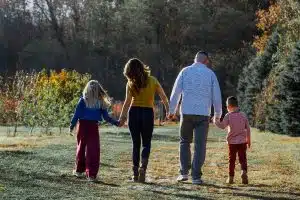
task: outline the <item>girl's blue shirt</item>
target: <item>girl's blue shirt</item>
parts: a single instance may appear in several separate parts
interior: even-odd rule
[[[75,113],[71,121],[71,125],[70,127],[72,130],[75,126],[78,120],[88,120],[101,122],[103,119],[113,125],[119,126],[119,122],[109,116],[107,109],[103,108],[100,105],[100,108],[87,108],[83,98],[82,96],[79,100],[75,110]]]

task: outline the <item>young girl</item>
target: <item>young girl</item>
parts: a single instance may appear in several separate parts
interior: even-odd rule
[[[157,79],[150,75],[150,71],[148,67],[143,64],[139,59],[135,58],[129,60],[125,66],[124,71],[124,75],[128,81],[126,88],[126,96],[125,100],[120,117],[120,125],[124,124],[127,114],[129,108],[130,106],[128,124],[132,139],[133,147],[132,151],[133,171],[133,181],[137,181],[144,182],[150,153],[152,136],[154,124],[154,115],[153,111],[154,105],[154,97],[156,93],[158,93],[165,107],[167,113],[168,113],[169,105],[168,100],[163,89],[157,80]],[[140,154],[141,138],[142,140],[142,146],[143,148],[141,156]],[[141,167],[140,164],[140,156],[141,158]]]
[[[228,97],[226,104],[227,104],[227,108],[228,112],[225,116],[222,122],[218,121],[215,121],[216,126],[222,129],[228,127],[228,131],[227,140],[229,148],[229,177],[226,182],[233,185],[234,179],[234,173],[235,167],[236,155],[237,153],[239,157],[239,161],[241,165],[242,172],[241,176],[243,184],[248,184],[247,167],[247,159],[246,154],[247,144],[250,149],[251,144],[249,123],[245,114],[239,111],[238,102],[235,97]]]
[[[97,174],[99,169],[100,155],[100,146],[98,124],[99,121],[102,121],[102,117],[106,121],[114,125],[118,126],[119,122],[109,117],[106,107],[110,104],[109,98],[107,94],[102,87],[99,82],[95,80],[92,80],[88,82],[83,91],[83,96],[80,98],[76,108],[75,113],[72,119],[70,127],[70,132],[72,132],[78,120],[79,120],[77,131],[77,144],[76,161],[75,168],[73,171],[73,175],[77,177],[83,177],[85,171],[87,179],[92,182],[96,181]]]

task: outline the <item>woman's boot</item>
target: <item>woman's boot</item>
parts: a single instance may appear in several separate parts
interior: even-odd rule
[[[142,159],[141,163],[141,167],[139,169],[139,176],[138,181],[143,183],[144,181],[145,183],[146,176],[146,172],[148,163],[148,159]]]

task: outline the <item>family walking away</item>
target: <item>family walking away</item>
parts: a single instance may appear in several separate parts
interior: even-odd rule
[[[158,94],[165,109],[167,118],[171,120],[174,120],[178,111],[180,112],[180,123],[179,130],[180,142],[179,149],[180,171],[177,181],[180,182],[189,180],[189,174],[191,170],[192,183],[198,185],[203,183],[202,176],[202,168],[205,161],[206,153],[206,146],[212,105],[214,109],[214,115],[213,120],[217,127],[224,129],[228,128],[227,140],[229,149],[229,174],[227,183],[232,184],[234,181],[234,175],[236,156],[238,154],[242,172],[241,177],[244,184],[248,184],[246,148],[251,146],[250,135],[250,130],[247,118],[239,109],[236,97],[229,97],[226,102],[228,112],[222,121],[220,121],[222,114],[222,104],[221,93],[218,80],[215,74],[210,67],[211,63],[208,54],[203,51],[199,51],[196,55],[193,64],[182,69],[178,75],[173,87],[170,99],[170,105],[164,91],[159,82],[155,77],[150,75],[150,68],[137,58],[130,59],[125,65],[123,74],[127,79],[125,99],[120,116],[118,121],[112,118],[108,114],[107,109],[110,104],[109,97],[98,81],[92,80],[88,82],[76,107],[74,116],[71,122],[70,129],[71,133],[77,123],[77,147],[75,168],[72,173],[77,177],[87,177],[89,181],[96,181],[100,160],[100,142],[98,126],[100,121],[104,120],[116,126],[123,126],[127,119],[132,141],[132,181],[137,182],[145,182],[147,169],[151,150],[151,144],[154,126],[154,103],[155,95]],[[191,143],[194,142],[194,155],[191,154]]]

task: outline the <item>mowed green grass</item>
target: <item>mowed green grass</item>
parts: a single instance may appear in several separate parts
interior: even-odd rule
[[[101,130],[101,167],[99,173],[99,183],[89,183],[84,179],[77,179],[71,175],[74,162],[76,144],[75,137],[66,135],[40,136],[27,136],[23,133],[15,137],[7,137],[4,132],[0,137],[0,199],[26,199],[30,200],[37,199],[160,199],[300,199],[300,138],[293,138],[285,136],[259,132],[252,129],[252,147],[248,152],[249,174],[250,185],[242,185],[239,176],[240,172],[238,162],[236,169],[235,185],[228,185],[224,183],[227,177],[227,147],[224,139],[227,134],[211,125],[208,141],[206,162],[203,171],[205,184],[196,187],[189,182],[183,184],[175,181],[178,174],[178,128],[175,126],[155,128],[151,158],[149,166],[147,184],[133,183],[129,181],[131,174],[131,140],[127,129],[107,128]]]

